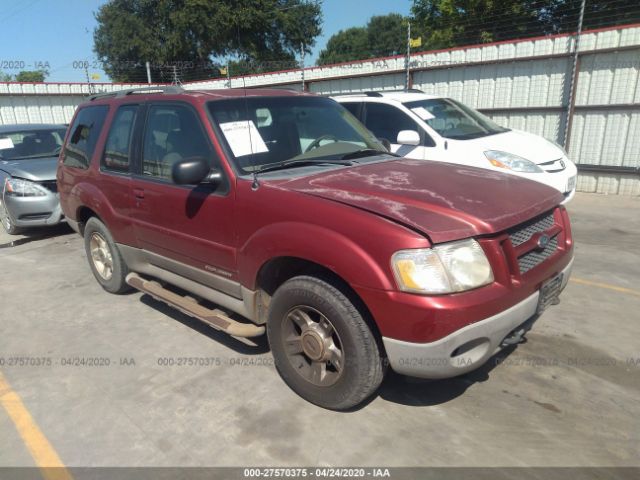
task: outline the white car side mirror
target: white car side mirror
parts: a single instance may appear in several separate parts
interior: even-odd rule
[[[420,145],[420,136],[418,132],[413,130],[401,130],[398,134],[396,143],[402,145]]]

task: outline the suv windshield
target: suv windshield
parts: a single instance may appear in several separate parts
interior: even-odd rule
[[[0,159],[7,160],[16,160],[37,158],[54,157],[58,156],[66,131],[64,127],[59,128],[17,131],[5,133],[0,133]]]
[[[422,100],[402,103],[422,119],[442,137],[461,140],[472,139],[509,131],[509,129],[500,126],[487,117],[457,101],[447,98]]]
[[[356,119],[348,111],[331,99],[318,97],[293,96],[289,97],[248,97],[208,102],[208,108],[212,118],[227,144],[238,169],[245,174],[255,172],[281,162],[292,161],[292,165],[302,165],[312,162],[326,160],[328,165],[333,161],[340,160],[355,152],[362,152],[356,157],[361,158],[387,152],[383,145]]]

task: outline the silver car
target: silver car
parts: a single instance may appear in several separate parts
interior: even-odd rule
[[[56,183],[57,158],[66,132],[66,126],[54,124],[27,124],[23,125],[0,125],[0,221],[8,234],[18,234],[24,227],[32,227],[54,225],[60,222],[63,218],[59,202]]]

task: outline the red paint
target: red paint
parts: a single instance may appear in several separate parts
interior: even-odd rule
[[[207,271],[221,271],[248,289],[255,289],[259,271],[269,260],[279,257],[296,257],[320,264],[336,273],[354,289],[369,309],[383,336],[421,343],[436,340],[464,326],[503,311],[529,296],[547,279],[568,265],[573,247],[567,210],[557,206],[564,197],[549,187],[514,176],[450,164],[401,159],[334,170],[287,180],[269,180],[264,176],[255,190],[250,179],[237,177],[208,120],[205,105],[208,101],[245,94],[241,89],[169,95],[152,94],[100,99],[80,106],[107,104],[111,107],[88,170],[65,167],[60,158],[58,184],[62,208],[69,219],[78,220],[81,207],[91,208],[107,225],[117,242],[135,247],[144,248]],[[229,184],[227,195],[209,195],[166,183],[148,181],[144,177],[101,173],[99,166],[107,133],[116,109],[120,104],[151,101],[184,101],[194,106],[220,160]],[[424,296],[399,292],[390,267],[391,254],[401,249],[427,248],[436,243],[477,236],[494,270],[495,283],[469,292],[438,296]],[[519,274],[515,252],[503,231],[555,208],[555,232],[560,228],[558,252],[523,276]],[[289,91],[256,89],[246,94],[279,96],[308,95]]]

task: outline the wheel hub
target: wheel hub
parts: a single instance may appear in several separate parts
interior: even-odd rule
[[[98,232],[94,232],[90,239],[90,245],[91,259],[96,270],[101,277],[105,280],[109,280],[113,274],[113,261],[109,246],[105,239]]]
[[[283,320],[282,338],[286,353],[297,374],[314,385],[321,386],[330,386],[337,382],[343,373],[344,365],[344,358],[342,348],[342,343],[337,332],[327,317],[316,309],[308,306],[301,305],[291,309]]]
[[[312,330],[306,330],[301,336],[302,345],[304,353],[308,356],[311,360],[316,361],[323,359],[325,351],[325,347],[324,340],[318,333]]]

